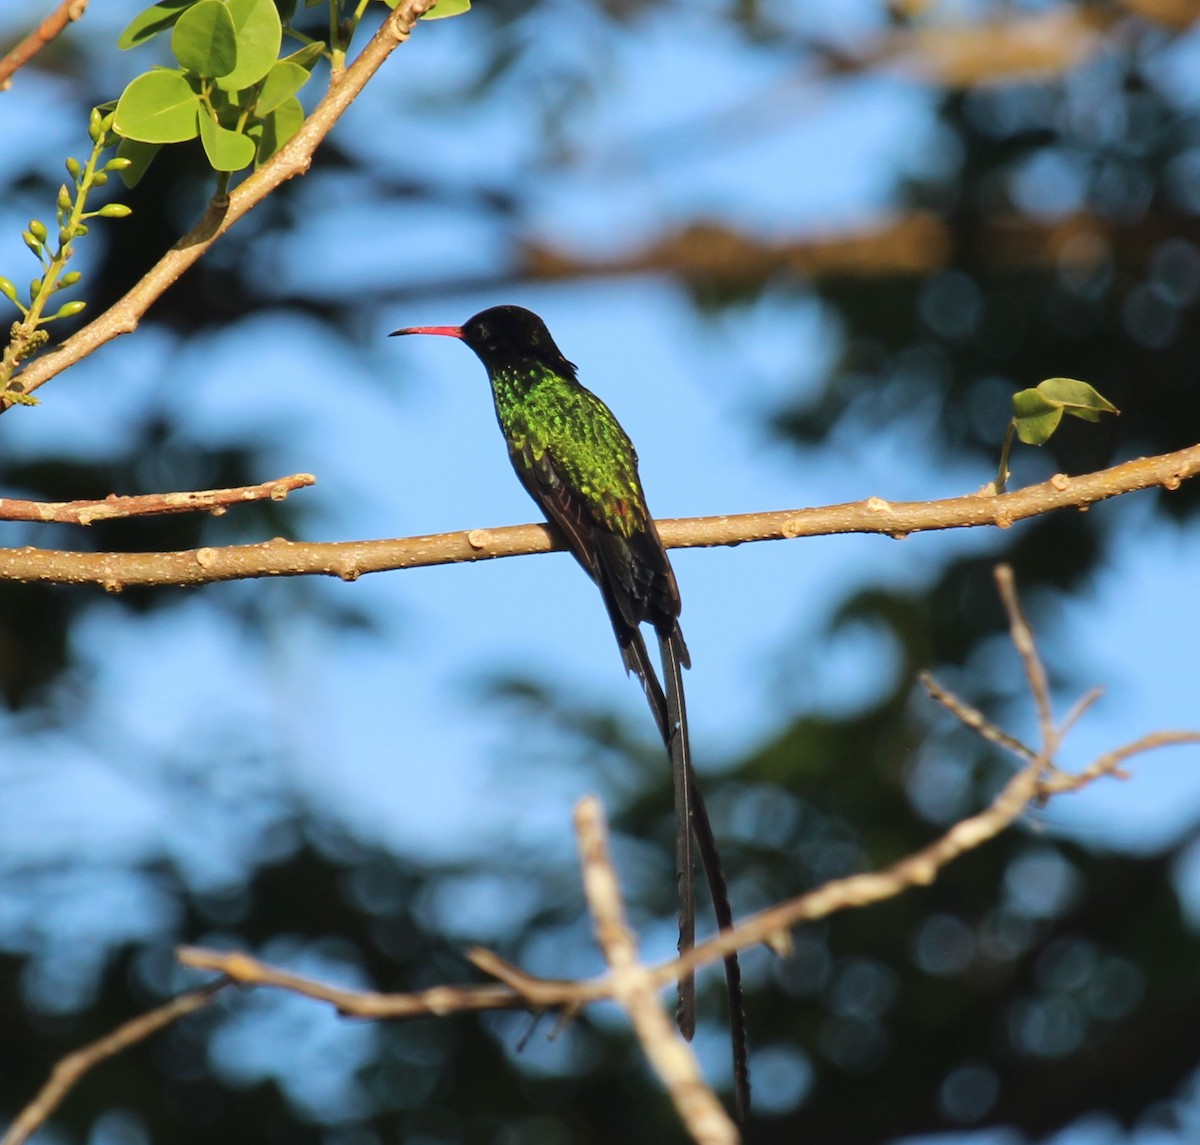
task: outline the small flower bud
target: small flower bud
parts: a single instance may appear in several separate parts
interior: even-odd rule
[[[72,209],[73,203],[73,199],[66,185],[60,185],[56,205],[60,212],[68,212]]]
[[[82,300],[75,300],[64,304],[52,317],[56,319],[67,318],[77,315],[83,311],[86,306],[86,302]]]
[[[102,171],[98,171],[93,174],[92,183],[95,186],[103,186],[107,184],[108,180],[108,176]]]
[[[26,245],[35,253],[40,253],[42,246],[42,242],[33,234],[29,230],[22,231],[22,237]]]
[[[65,162],[66,168],[72,179],[78,179],[83,167],[75,157],[68,157]]]
[[[127,157],[119,156],[106,163],[103,169],[105,171],[121,171],[129,168],[132,164],[132,160]]]
[[[63,275],[59,281],[60,287],[67,288],[72,286],[79,282],[82,277],[80,271],[70,271]]]
[[[90,114],[88,130],[89,136],[94,142],[98,140],[102,131],[102,118],[98,108],[93,108]]]
[[[114,202],[105,205],[95,212],[98,216],[109,218],[121,218],[128,217],[132,212],[131,208],[124,204]]]
[[[17,291],[14,283],[6,277],[0,276],[0,294],[2,294],[16,305],[18,301]]]
[[[30,221],[29,226],[29,232],[37,239],[39,243],[44,243],[47,238],[47,230],[44,224],[35,219]]]
[[[38,277],[31,280],[29,287],[29,295],[31,300],[36,298],[41,291],[42,285],[42,277]]]

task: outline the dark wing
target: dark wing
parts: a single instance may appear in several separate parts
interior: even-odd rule
[[[633,535],[626,537],[608,527],[594,508],[573,490],[548,451],[536,458],[527,446],[510,450],[512,465],[527,491],[547,516],[563,533],[571,552],[601,589],[611,621],[629,669],[641,675],[627,651],[639,624],[649,620],[659,632],[676,632],[680,607],[677,585],[665,551],[652,520],[643,514]]]

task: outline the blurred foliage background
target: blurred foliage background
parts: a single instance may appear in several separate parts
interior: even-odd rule
[[[444,25],[417,29],[300,179],[262,205],[161,299],[137,334],[41,390],[43,408],[9,411],[0,427],[0,490],[52,500],[239,484],[307,465],[287,448],[308,422],[327,429],[380,380],[380,336],[404,314],[458,321],[487,302],[563,298],[592,324],[624,289],[661,307],[664,339],[700,338],[743,366],[726,393],[795,488],[867,450],[886,457],[869,492],[978,487],[993,475],[1012,392],[1057,373],[1088,380],[1121,409],[1120,419],[1066,425],[1044,452],[1019,454],[1015,484],[1200,441],[1196,304],[1200,296],[1200,6],[1185,0],[1096,3],[848,4],[824,13],[796,0],[681,5],[669,0],[496,0]],[[519,647],[460,682],[465,701],[500,729],[462,749],[489,778],[434,847],[400,843],[318,785],[297,779],[326,766],[336,740],[404,743],[427,648],[445,638],[376,590],[298,582],[120,594],[0,583],[0,1117],[14,1116],[62,1055],[192,981],[172,966],[174,944],[233,945],[329,980],[404,991],[473,977],[459,949],[483,941],[531,971],[566,975],[596,970],[570,848],[540,849],[524,828],[539,788],[604,792],[636,923],[670,945],[670,784],[635,694],[625,707],[554,676]],[[800,930],[792,958],[746,955],[756,1110],[746,1140],[855,1145],[892,1141],[1194,1141],[1200,1122],[1200,986],[1195,857],[1200,797],[1174,792],[1169,825],[1131,839],[1110,825],[1044,814],[951,867],[933,888]],[[747,729],[705,778],[737,910],[747,912],[838,875],[891,862],[988,799],[1010,766],[915,694],[914,674],[927,668],[994,718],[1030,721],[989,570],[1008,559],[1066,699],[1094,684],[1092,645],[1062,619],[1134,551],[1183,579],[1200,486],[931,547],[916,570],[871,548],[872,577],[772,583],[781,718],[763,735]],[[370,1026],[340,1023],[309,1001],[262,994],[232,996],[89,1075],[38,1139],[48,1142],[544,1145],[677,1141],[682,1134],[624,1027],[608,1012],[587,1013],[552,1041],[514,1015]],[[138,66],[115,53],[116,34],[138,5],[96,6],[0,94],[3,257],[20,260],[19,229],[55,197],[63,155],[82,148],[89,107],[114,95]],[[409,519],[346,463],[370,513],[355,518],[330,494],[208,516],[67,527],[5,524],[4,544],[127,550],[405,530]],[[89,315],[115,301],[195,219],[209,190],[200,152],[175,147],[128,196],[134,218],[88,236]],[[892,99],[912,106],[911,127],[847,186],[837,151]],[[795,700],[845,634],[866,634],[857,674],[873,682],[846,699]],[[317,726],[325,677],[303,666],[346,656],[371,668],[343,729]],[[1190,614],[1152,592],[1120,595],[1116,642],[1188,625]],[[720,989],[710,978],[698,1048],[719,1084],[724,1061]],[[471,803],[504,797],[513,831],[473,836]],[[1186,696],[1195,646],[1153,670]],[[408,476],[416,492],[471,460],[446,442],[443,468]],[[213,388],[202,402],[179,379],[203,364]],[[820,641],[800,647],[787,618],[804,613]],[[758,592],[723,566],[725,596]],[[3,32],[15,41],[34,14],[12,11]],[[452,591],[471,595],[482,570],[464,569]],[[533,562],[510,562],[513,586],[534,578]],[[616,676],[616,656],[597,635],[594,655]],[[297,356],[280,365],[271,346],[291,339]]]

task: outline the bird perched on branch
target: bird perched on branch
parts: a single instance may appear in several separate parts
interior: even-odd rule
[[[392,335],[429,334],[461,339],[482,361],[490,381],[497,416],[516,475],[550,522],[560,529],[570,550],[600,589],[626,668],[638,677],[672,761],[677,825],[676,850],[681,953],[694,946],[693,838],[699,851],[720,929],[732,927],[732,916],[716,843],[691,761],[682,673],[691,663],[679,623],[680,595],[668,556],[646,504],[633,445],[608,407],[577,381],[576,367],[562,355],[541,318],[520,306],[494,306],[475,315],[461,326],[406,327]],[[743,1117],[749,1100],[742,990],[737,956],[725,960],[733,1043],[735,1103]],[[690,1039],[695,1029],[695,975],[688,975],[680,981],[677,1020],[682,1033]],[[640,629],[648,621],[657,635],[663,672],[660,684]]]

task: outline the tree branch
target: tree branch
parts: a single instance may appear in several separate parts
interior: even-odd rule
[[[0,550],[0,580],[98,585],[116,593],[126,587],[152,585],[192,586],[235,579],[278,576],[327,575],[350,581],[369,573],[555,551],[564,546],[550,526],[532,524],[385,540],[301,544],[278,539],[257,544],[159,553],[80,553],[27,548]],[[1113,496],[1157,486],[1171,491],[1200,471],[1200,444],[1173,453],[1130,461],[1106,470],[1075,477],[1058,474],[1046,482],[998,496],[979,494],[928,502],[889,502],[877,497],[828,507],[658,521],[659,531],[667,547],[702,547],[835,534],[878,533],[899,539],[920,531],[987,526],[1007,527],[1020,520],[1065,508],[1084,508]]]
[[[0,91],[6,90],[11,86],[12,76],[57,37],[69,24],[82,18],[87,8],[88,0],[62,0],[57,8],[40,23],[38,27],[0,58]]]
[[[475,949],[467,954],[471,961],[502,982],[467,986],[442,986],[411,994],[387,994],[342,989],[271,967],[245,953],[182,946],[175,954],[179,962],[188,968],[215,971],[241,985],[266,986],[290,991],[333,1005],[343,1016],[381,1020],[402,1020],[464,1012],[518,1009],[537,1010],[577,1006],[608,996],[601,990],[584,983],[536,978],[526,975],[490,952]]]
[[[282,501],[294,490],[314,485],[317,480],[312,474],[294,474],[257,485],[222,489],[127,496],[112,494],[101,500],[79,500],[67,502],[40,502],[0,497],[0,520],[66,523],[87,526],[102,520],[203,511],[221,516],[230,506],[267,499]]]
[[[619,882],[608,852],[607,835],[601,804],[595,797],[587,797],[577,804],[574,815],[585,893],[595,926],[596,937],[610,970],[607,980],[611,997],[625,1010],[649,1060],[671,1096],[682,1123],[698,1145],[737,1145],[739,1137],[734,1125],[702,1077],[694,1052],[670,1021],[657,995],[659,986],[652,971],[639,962],[636,939],[626,921]]]
[[[132,332],[151,305],[235,223],[284,182],[307,171],[316,148],[394,49],[409,37],[418,18],[432,6],[435,0],[403,0],[383,23],[350,67],[332,77],[329,89],[294,137],[267,163],[246,178],[230,195],[213,199],[197,224],[174,244],[158,263],[119,301],[52,351],[33,360],[9,385],[29,394],[115,337]],[[0,413],[10,403],[0,403]]]
[[[941,869],[955,859],[991,840],[1013,823],[1028,805],[1063,791],[1078,790],[1104,775],[1123,776],[1119,766],[1134,755],[1166,746],[1200,744],[1200,731],[1163,731],[1150,734],[1102,756],[1080,774],[1057,773],[1045,781],[1041,779],[1047,763],[1038,755],[1012,778],[989,807],[974,816],[957,823],[936,841],[881,871],[865,873],[830,882],[809,893],[767,909],[655,969],[660,986],[672,985],[680,976],[757,943],[776,946],[781,935],[803,922],[813,921],[850,908],[868,906],[894,896],[909,888],[931,885]]]
[[[0,1145],[21,1145],[45,1122],[83,1075],[102,1062],[150,1036],[175,1021],[204,1007],[230,983],[227,979],[221,979],[180,996],[123,1024],[109,1034],[61,1059],[52,1070],[50,1078],[34,1100],[18,1116],[0,1141]]]

